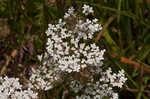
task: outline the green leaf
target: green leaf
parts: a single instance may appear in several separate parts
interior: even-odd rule
[[[137,59],[140,60],[144,60],[149,53],[150,51],[150,45],[143,45],[142,49],[138,52]]]
[[[111,47],[114,52],[118,52],[119,50],[119,49],[116,43],[109,34],[108,30],[107,29],[103,35],[108,43]]]

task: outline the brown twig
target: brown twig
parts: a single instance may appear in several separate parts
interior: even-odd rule
[[[15,50],[17,49],[13,50],[11,54],[6,61],[6,62],[2,68],[0,72],[0,76],[4,74],[7,68],[7,67],[12,59],[13,58],[17,55],[17,50]]]
[[[114,16],[110,17],[106,23],[104,25],[102,31],[99,32],[96,38],[96,42],[101,38],[102,34],[103,33],[104,33],[106,29],[109,25],[116,17],[117,16]]]
[[[127,58],[122,56],[121,58],[120,56],[120,62],[133,66],[137,68],[140,68],[144,70],[140,71],[143,73],[145,71],[149,73],[150,75],[150,67],[149,67],[145,65],[140,64],[140,63]],[[117,55],[116,53],[112,53],[111,55],[114,59]]]
[[[150,73],[150,68],[144,65],[141,65],[141,64],[137,62],[127,58],[123,57],[121,57],[120,60],[123,64],[124,63],[128,64],[137,68],[141,68],[141,66],[142,66],[143,70],[149,73]]]
[[[139,92],[139,89],[136,89],[130,88],[126,85],[125,84],[125,88],[127,91],[134,92]]]
[[[139,93],[139,89],[137,89],[129,88],[126,84],[125,89],[128,91],[137,93],[138,91]],[[143,92],[150,94],[150,91],[148,90],[143,90]]]

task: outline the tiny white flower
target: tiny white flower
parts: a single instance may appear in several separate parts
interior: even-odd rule
[[[94,12],[92,7],[91,7],[88,5],[84,4],[82,8],[83,8],[83,12],[86,16],[87,15]]]

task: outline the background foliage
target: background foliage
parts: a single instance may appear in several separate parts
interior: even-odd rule
[[[86,4],[93,6],[95,12],[94,16],[98,18],[103,26],[103,30],[98,35],[96,39],[101,48],[105,48],[106,50],[104,68],[112,67],[115,72],[119,69],[124,69],[128,78],[128,82],[127,82],[125,87],[121,90],[120,95],[120,99],[146,99],[150,98],[150,71],[149,67],[150,63],[150,0],[0,0],[0,69],[7,62],[8,58],[11,54],[14,49],[18,52],[15,58],[14,58],[9,62],[8,67],[9,67],[6,73],[11,76],[20,76],[29,71],[28,68],[31,66],[36,66],[37,62],[37,55],[43,52],[46,40],[46,36],[44,32],[47,28],[48,23],[53,23],[59,18],[63,17],[64,12],[71,6],[73,6],[76,8]],[[52,91],[47,91],[41,99],[49,99],[53,97],[57,97],[57,99],[61,99],[64,91],[64,86]]]

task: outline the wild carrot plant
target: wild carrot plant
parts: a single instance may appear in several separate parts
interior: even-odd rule
[[[102,26],[98,22],[98,18],[88,18],[88,16],[92,16],[94,12],[93,8],[88,5],[83,4],[82,11],[76,12],[74,8],[70,7],[61,20],[60,18],[57,24],[48,24],[48,28],[46,32],[47,37],[46,50],[43,54],[37,56],[41,64],[36,68],[32,68],[30,77],[29,77],[27,86],[24,89],[22,84],[21,86],[18,78],[9,78],[5,77],[0,79],[1,84],[0,87],[0,97],[4,99],[10,98],[15,99],[22,97],[22,99],[38,99],[38,92],[41,91],[53,90],[53,89],[57,84],[57,82],[61,81],[66,82],[66,89],[72,91],[75,95],[75,99],[102,99],[106,97],[110,99],[118,99],[118,94],[116,90],[122,87],[127,79],[124,74],[124,70],[120,70],[117,74],[112,72],[111,68],[105,71],[101,68],[103,64],[104,56],[105,49],[101,49],[95,42],[95,34],[102,30]],[[80,74],[85,75],[81,73],[86,70],[88,72],[88,76],[86,80],[82,81],[81,79],[77,79],[73,74]],[[70,80],[63,79],[66,75]]]

